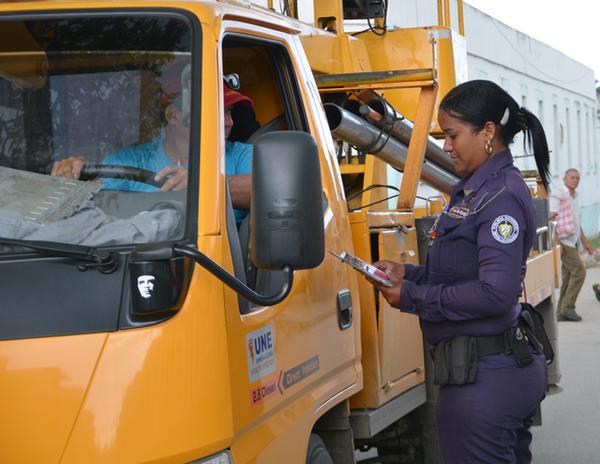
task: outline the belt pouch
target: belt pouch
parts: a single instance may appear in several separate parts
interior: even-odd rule
[[[448,385],[461,385],[475,383],[478,366],[478,354],[476,338],[467,336],[460,336],[438,344],[435,348],[434,353],[434,383],[441,386]]]
[[[450,375],[449,370],[448,364],[449,364],[446,347],[448,346],[447,342],[440,342],[435,346],[433,351],[434,379],[434,384],[442,386],[449,384]]]
[[[553,361],[555,354],[551,343],[544,327],[544,321],[542,315],[531,305],[527,303],[522,303],[521,306],[520,320],[524,323],[528,338],[536,350],[544,354],[548,365]]]

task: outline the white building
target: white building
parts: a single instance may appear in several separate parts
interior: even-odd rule
[[[600,229],[600,174],[599,170],[600,140],[598,125],[595,80],[593,70],[558,51],[518,31],[469,5],[464,3],[464,19],[467,50],[468,79],[489,79],[499,84],[512,95],[515,100],[538,116],[545,128],[551,155],[551,171],[554,182],[562,183],[562,177],[566,169],[574,167],[580,171],[582,177],[579,189],[582,212],[582,227],[587,235],[596,236]],[[411,27],[437,24],[437,2],[418,0],[389,0],[388,27]],[[523,139],[518,137],[512,147],[518,166],[523,169],[535,169],[535,163],[532,157],[527,157],[523,147]],[[298,0],[301,12],[300,19],[308,22],[312,22],[313,0]],[[456,12],[456,0],[451,0],[452,10]],[[267,0],[252,0],[260,4]],[[452,24],[457,24],[456,13]],[[356,28],[364,28],[364,24],[359,24]]]
[[[472,7],[465,5],[465,31],[467,42],[469,77],[493,80],[504,88],[522,105],[537,115],[544,125],[551,154],[551,170],[554,182],[561,182],[565,170],[572,167],[579,170],[582,177],[579,190],[582,207],[582,225],[587,235],[597,235],[599,230],[600,202],[599,144],[596,111],[597,104],[594,73],[591,69],[556,50],[508,26]],[[519,167],[527,169],[536,168],[532,158],[523,158],[518,160]],[[512,149],[516,156],[524,155],[522,140],[517,140]]]

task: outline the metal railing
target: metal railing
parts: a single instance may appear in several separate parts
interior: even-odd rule
[[[556,221],[549,221],[548,225],[536,228],[536,241],[530,253],[530,256],[533,256],[553,249],[555,245],[555,241],[554,239],[555,233]]]

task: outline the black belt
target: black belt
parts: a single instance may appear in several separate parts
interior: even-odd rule
[[[512,337],[512,331],[510,328],[508,331],[500,335],[488,336],[475,336],[471,338],[476,339],[478,356],[479,357],[497,354],[503,354],[510,355],[512,352],[510,341],[510,337]],[[430,348],[430,353],[433,359],[434,355],[435,345]]]
[[[523,328],[519,326],[507,331],[500,335],[492,336],[483,336],[473,337],[477,340],[478,353],[479,357],[502,353],[503,354],[514,357],[517,363],[521,368],[533,362],[533,357],[530,350],[530,341],[527,335],[527,331]]]
[[[477,342],[478,351],[479,357],[503,353],[508,355],[512,352],[507,337],[511,335],[511,330],[503,334],[492,336],[479,336],[475,337]]]

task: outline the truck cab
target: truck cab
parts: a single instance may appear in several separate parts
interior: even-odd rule
[[[242,92],[254,101],[254,116],[233,114],[237,141],[254,143],[255,156],[261,151],[260,136],[280,133],[278,153],[262,163],[260,196],[273,203],[279,194],[269,193],[286,159],[294,134],[303,133],[313,145],[297,156],[313,157],[318,178],[316,212],[321,224],[301,239],[321,243],[333,252],[353,247],[333,145],[313,78],[295,29],[277,15],[219,2],[164,4],[57,3],[11,3],[0,6],[3,60],[0,66],[0,105],[3,123],[0,139],[2,244],[0,271],[5,298],[0,317],[0,383],[2,410],[2,462],[282,462],[285,456],[305,456],[311,428],[321,413],[361,389],[360,340],[355,276],[322,249],[317,263],[296,266],[287,296],[275,304],[253,303],[223,282],[228,279],[268,297],[283,288],[281,268],[254,271],[258,283],[250,283],[245,272],[254,266],[249,254],[275,256],[262,239],[248,252],[254,230],[240,238],[227,187],[223,95],[223,77],[236,72]],[[180,161],[188,174],[185,189],[163,192],[152,186],[155,172],[107,162],[120,153],[162,152],[169,127],[168,106],[178,97],[181,125],[177,142],[185,146],[188,156]],[[264,210],[274,236],[299,222],[292,197]],[[48,175],[55,162],[82,154],[87,162],[80,180]],[[213,273],[173,250],[178,244],[211,259]],[[293,259],[307,252],[278,234],[276,250]],[[124,190],[119,182],[132,182],[141,188]],[[295,179],[310,185],[311,177]]]

